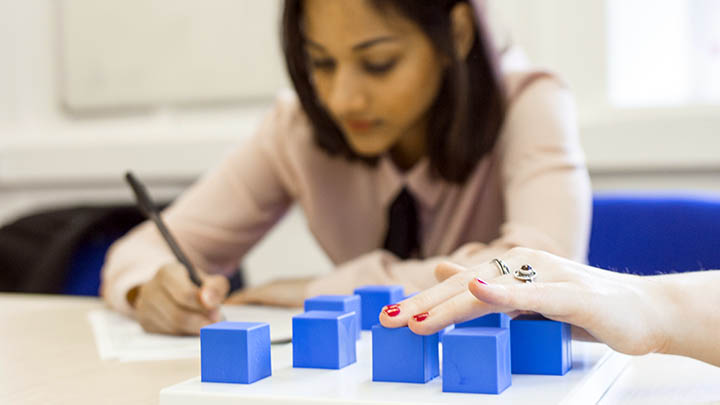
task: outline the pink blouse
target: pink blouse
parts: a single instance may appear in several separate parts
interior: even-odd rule
[[[282,94],[253,137],[229,154],[217,167],[207,173],[162,214],[168,226],[195,265],[211,273],[227,273],[235,269],[239,260],[285,213],[295,201],[303,208],[310,230],[337,269],[311,282],[305,295],[351,293],[357,286],[369,284],[401,284],[408,294],[435,285],[434,266],[444,259],[468,266],[488,260],[517,245],[539,249],[582,262],[586,258],[591,212],[591,187],[578,137],[573,98],[567,89],[554,78],[537,80],[514,97],[496,148],[479,163],[467,181],[459,186],[431,176],[427,159],[423,159],[407,172],[399,171],[388,156],[383,156],[375,167],[327,155],[314,144],[310,125],[293,93]],[[160,266],[176,260],[152,224],[146,221],[114,244],[105,259],[101,294],[111,307],[131,315],[132,311],[125,294],[133,287],[151,279]],[[423,260],[403,260],[381,249],[386,231],[388,206],[404,185],[417,199]],[[506,74],[508,92],[513,95],[528,72]]]

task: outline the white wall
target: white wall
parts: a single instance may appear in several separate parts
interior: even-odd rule
[[[279,63],[277,36],[269,35],[261,42],[254,36],[239,37],[216,46],[216,59],[226,63],[229,54],[243,54],[247,59],[247,65],[264,72],[272,79],[261,81],[254,75],[228,84],[232,91],[211,86],[209,91],[195,95],[190,90],[201,86],[204,72],[195,65],[178,66],[178,78],[190,82],[181,94],[172,94],[164,83],[145,95],[141,90],[122,93],[123,72],[140,69],[136,76],[140,83],[158,74],[152,64],[146,73],[132,63],[123,68],[117,66],[122,60],[91,53],[99,39],[90,35],[60,35],[65,31],[84,33],[94,26],[68,11],[86,5],[90,14],[98,12],[97,4],[114,5],[113,12],[119,14],[120,3],[109,0],[94,1],[74,0],[35,0],[24,2],[0,0],[0,139],[0,221],[40,205],[54,204],[53,200],[39,197],[44,193],[64,195],[69,202],[75,194],[78,200],[112,200],[126,192],[120,178],[125,169],[134,169],[145,179],[159,187],[185,186],[220,157],[226,150],[251,133],[285,78]],[[277,10],[267,6],[278,2],[269,0],[264,2],[213,0],[209,3],[183,2],[186,8],[239,4],[256,8],[261,18],[246,10],[233,21],[223,20],[226,26],[271,26],[277,24]],[[101,71],[105,78],[104,92],[67,84],[68,68],[84,58],[88,60],[104,60],[111,68]],[[112,41],[123,41],[106,32],[99,44],[113,51]],[[140,1],[127,2],[126,14],[138,8]],[[131,100],[141,100],[144,94],[151,103],[144,106]],[[75,49],[73,59],[62,53],[68,47]],[[78,75],[89,81],[87,72],[80,65]],[[194,49],[176,47],[175,56]],[[114,110],[108,107],[113,100],[122,107]],[[264,91],[258,91],[257,82],[265,83]],[[217,28],[214,35],[221,36],[225,32]],[[169,5],[167,0],[152,3]],[[67,24],[77,24],[74,31]],[[234,57],[233,64],[242,63]],[[81,44],[85,36],[89,43]],[[106,94],[116,94],[115,100]],[[70,190],[89,190],[76,193]]]
[[[268,81],[267,98],[250,83],[252,98],[242,98],[242,75],[238,75],[234,94],[222,96],[223,102],[210,102],[207,94],[194,102],[191,93],[151,99],[151,104],[113,111],[103,104],[102,109],[83,108],[82,102],[69,109],[63,79],[67,74],[60,33],[67,32],[62,7],[83,5],[81,0],[54,1],[50,0],[0,0],[0,224],[39,207],[86,202],[130,201],[130,194],[121,180],[122,172],[131,167],[148,183],[157,199],[172,198],[231,147],[252,132],[282,77]],[[529,2],[525,0],[489,0],[497,20],[538,64],[557,70],[568,80],[577,95],[583,141],[596,190],[629,189],[696,189],[720,191],[720,113],[717,107],[667,110],[618,111],[608,104],[605,41],[605,1],[549,0]],[[259,282],[270,273],[326,271],[329,265],[303,227],[303,219],[296,210],[278,231],[251,256],[255,268],[273,268],[276,272],[257,272],[251,281]],[[252,37],[249,43],[223,41],[225,47],[217,50],[218,56],[251,49],[269,63],[277,52],[277,37]],[[235,16],[236,24],[277,24],[276,16],[265,15],[266,21],[251,12]],[[274,243],[291,247],[283,262],[268,259]],[[267,67],[269,74],[282,75],[275,65]],[[136,0],[127,6],[141,7]],[[193,7],[191,2],[184,1],[183,7]]]
[[[560,73],[570,84],[578,101],[582,140],[594,178],[602,183],[619,187],[634,187],[636,183],[623,184],[616,172],[629,173],[636,177],[645,173],[677,171],[688,178],[688,188],[698,184],[692,178],[696,172],[712,172],[720,174],[720,117],[720,105],[692,105],[663,108],[620,108],[612,103],[610,98],[609,73],[611,65],[608,34],[611,23],[608,19],[608,4],[606,0],[549,0],[537,1],[515,0],[488,0],[492,14],[505,36],[524,47],[533,61]],[[647,28],[642,22],[650,13],[634,16],[638,30]],[[693,0],[664,0],[655,3],[685,3]],[[655,186],[675,188],[678,184],[671,181],[666,185],[655,182]],[[611,183],[603,177],[609,173],[613,173]],[[709,185],[716,190],[720,189],[720,182]],[[668,86],[666,82],[658,82],[656,86]],[[715,78],[720,81],[720,72],[716,72]]]

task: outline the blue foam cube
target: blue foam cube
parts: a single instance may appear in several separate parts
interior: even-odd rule
[[[531,315],[529,316],[521,316],[511,321],[510,325],[512,357],[512,373],[519,374],[565,375],[572,368],[571,333],[571,328],[569,324],[551,320],[538,316]]]
[[[200,332],[201,346],[201,381],[206,382],[235,383],[249,384],[271,375],[270,327],[268,323],[248,322],[220,322],[201,328]]]
[[[309,311],[292,317],[292,323],[293,335],[292,339],[293,349],[293,367],[310,368],[340,369],[348,365],[356,362],[356,340],[354,322],[355,313],[350,312],[328,311]]]
[[[457,326],[453,324],[452,324],[439,331],[438,332],[439,341],[442,342],[443,340],[444,335],[448,332],[452,330]]]
[[[380,325],[374,325],[372,329],[372,359],[373,381],[403,382],[414,383],[425,383],[439,375],[439,361],[438,334],[424,336],[413,333],[408,327],[394,328],[386,328]]]
[[[443,367],[442,386],[443,392],[459,392],[468,393],[499,394],[511,385],[511,366],[510,331],[506,328],[483,328],[457,328],[444,334],[443,342]]]
[[[361,326],[363,330],[370,330],[373,325],[379,324],[379,314],[384,306],[398,302],[402,300],[404,296],[404,290],[402,286],[389,286],[381,285],[379,286],[366,286],[355,289],[354,293],[360,295],[361,299]]]
[[[304,307],[305,311],[317,310],[351,312],[355,312],[354,325],[357,340],[361,338],[361,299],[359,295],[321,295],[305,300]]]
[[[469,327],[496,327],[509,328],[510,324],[510,317],[503,313],[492,313],[468,321],[456,324],[456,327],[460,328]]]

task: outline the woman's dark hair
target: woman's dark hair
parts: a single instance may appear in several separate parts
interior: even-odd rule
[[[447,181],[458,183],[464,182],[481,159],[494,147],[505,117],[505,92],[498,65],[498,52],[493,45],[485,23],[484,10],[472,4],[476,14],[476,37],[466,60],[460,60],[455,55],[450,13],[455,5],[469,0],[368,0],[378,9],[392,9],[417,24],[429,38],[438,52],[452,62],[445,72],[442,85],[430,111],[427,135],[427,151],[433,172]],[[352,160],[359,159],[372,164],[378,159],[362,157],[354,152],[337,126],[317,98],[310,78],[301,25],[303,0],[285,0],[282,22],[282,43],[288,71],[303,108],[313,125],[315,142],[330,155],[342,155]]]

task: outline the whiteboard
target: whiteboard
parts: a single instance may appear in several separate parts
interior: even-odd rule
[[[60,101],[71,110],[87,110],[205,103],[230,102],[269,98],[287,83],[279,39],[280,25],[280,0],[151,0],[62,0],[59,10],[60,21],[59,52],[61,70]]]

